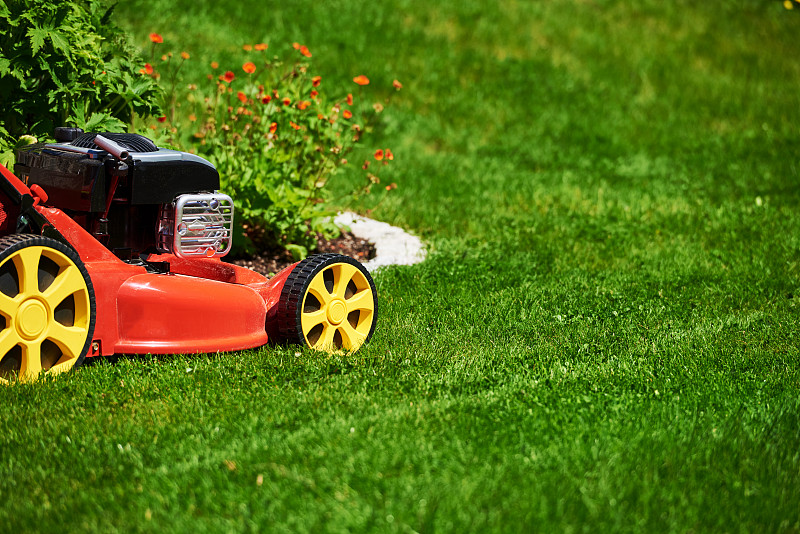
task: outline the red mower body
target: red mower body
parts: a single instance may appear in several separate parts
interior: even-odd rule
[[[138,154],[124,136],[106,145],[108,133],[79,142],[88,135],[73,131],[72,139],[62,139],[62,144],[36,145],[18,153],[17,176],[0,164],[0,320],[0,381],[15,376],[32,378],[43,372],[61,372],[81,363],[85,357],[131,354],[198,353],[239,350],[261,346],[271,340],[305,344],[321,350],[355,350],[368,340],[374,330],[377,305],[373,280],[357,261],[338,255],[317,255],[291,266],[269,279],[251,270],[221,261],[220,257],[230,249],[233,207],[226,195],[219,195],[217,172],[208,162],[187,154],[147,147]]]

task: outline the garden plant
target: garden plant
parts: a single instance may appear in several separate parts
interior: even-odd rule
[[[379,319],[372,341],[358,352],[326,355],[287,346],[223,354],[125,358],[99,363],[53,379],[0,388],[0,531],[207,532],[800,532],[800,159],[800,5],[782,0],[522,2],[469,0],[235,2],[132,0],[117,4],[110,21],[123,29],[144,59],[134,67],[135,79],[167,89],[151,118],[136,123],[161,141],[194,148],[234,174],[256,169],[297,193],[300,207],[350,208],[417,233],[428,243],[428,258],[419,265],[387,267],[375,273]],[[382,180],[372,190],[398,184],[388,195],[352,195],[368,182],[368,171]],[[353,148],[331,180],[335,146]],[[234,156],[237,142],[264,156],[248,160]],[[321,198],[309,167],[328,177]],[[352,146],[355,124],[373,129]],[[270,147],[270,132],[287,144]],[[396,160],[383,167],[388,146]],[[370,122],[376,102],[386,108]],[[263,186],[240,180],[259,195]],[[288,84],[274,95],[275,79]]]
[[[156,134],[168,145],[182,147],[205,157],[215,165],[220,173],[222,188],[234,197],[238,219],[244,229],[236,234],[235,253],[244,254],[266,249],[287,249],[301,259],[316,245],[317,235],[336,236],[340,230],[332,222],[329,180],[348,165],[362,167],[364,183],[354,186],[350,196],[357,198],[381,182],[370,161],[387,165],[394,157],[391,149],[377,148],[365,163],[350,162],[348,158],[364,136],[372,132],[391,97],[390,92],[383,101],[365,102],[370,79],[362,74],[354,77],[347,90],[331,88],[311,67],[312,53],[307,46],[295,42],[283,48],[281,56],[273,54],[267,42],[242,45],[243,60],[228,69],[212,60],[205,80],[199,83],[186,83],[183,74],[191,68],[189,52],[161,52],[168,45],[161,34],[151,33],[150,61],[139,72],[160,82],[165,113],[150,123]],[[397,92],[403,87],[399,81],[393,79],[391,87]]]
[[[55,127],[71,124],[89,131],[103,130],[120,131],[134,122],[137,115],[150,115],[158,112],[158,91],[153,80],[135,74],[144,63],[112,18],[113,8],[101,0],[84,0],[73,2],[53,2],[42,0],[9,0],[0,2],[0,108],[0,163],[10,166],[13,162],[13,147],[51,137]]]

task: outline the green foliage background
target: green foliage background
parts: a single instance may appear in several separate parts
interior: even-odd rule
[[[293,348],[271,348],[224,355],[133,359],[96,365],[47,383],[0,390],[0,483],[2,523],[8,530],[432,532],[800,532],[800,325],[798,319],[800,232],[797,142],[800,137],[800,17],[778,0],[533,2],[316,1],[227,3],[180,0],[121,4],[116,15],[144,49],[149,31],[184,41],[193,58],[237,65],[242,43],[299,41],[309,46],[324,78],[345,83],[363,72],[376,83],[398,78],[404,85],[375,141],[394,150],[396,194],[358,206],[423,235],[430,245],[430,258],[419,266],[390,268],[376,274],[381,314],[373,342],[354,355],[325,356]]]
[[[124,131],[137,114],[148,115],[157,111],[157,93],[153,81],[136,74],[144,62],[127,43],[125,36],[112,20],[112,10],[106,2],[99,0],[55,1],[33,0],[5,0],[0,3],[0,100],[0,163],[10,165],[13,160],[13,148],[21,136],[30,135],[44,139],[52,136],[55,127],[71,124],[89,131]]]

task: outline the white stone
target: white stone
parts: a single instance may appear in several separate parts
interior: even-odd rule
[[[426,250],[421,240],[417,237],[387,223],[373,220],[351,212],[338,213],[333,222],[341,226],[347,226],[356,237],[367,240],[375,245],[376,257],[363,264],[371,272],[380,267],[392,265],[412,265],[425,260]]]

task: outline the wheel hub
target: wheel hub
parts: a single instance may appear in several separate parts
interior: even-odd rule
[[[344,321],[347,315],[347,307],[343,300],[337,299],[330,303],[327,310],[327,316],[330,323],[334,325],[337,325]]]
[[[16,328],[20,337],[27,340],[33,340],[40,336],[46,329],[48,321],[48,311],[44,304],[36,299],[29,299],[21,305],[16,315]]]

